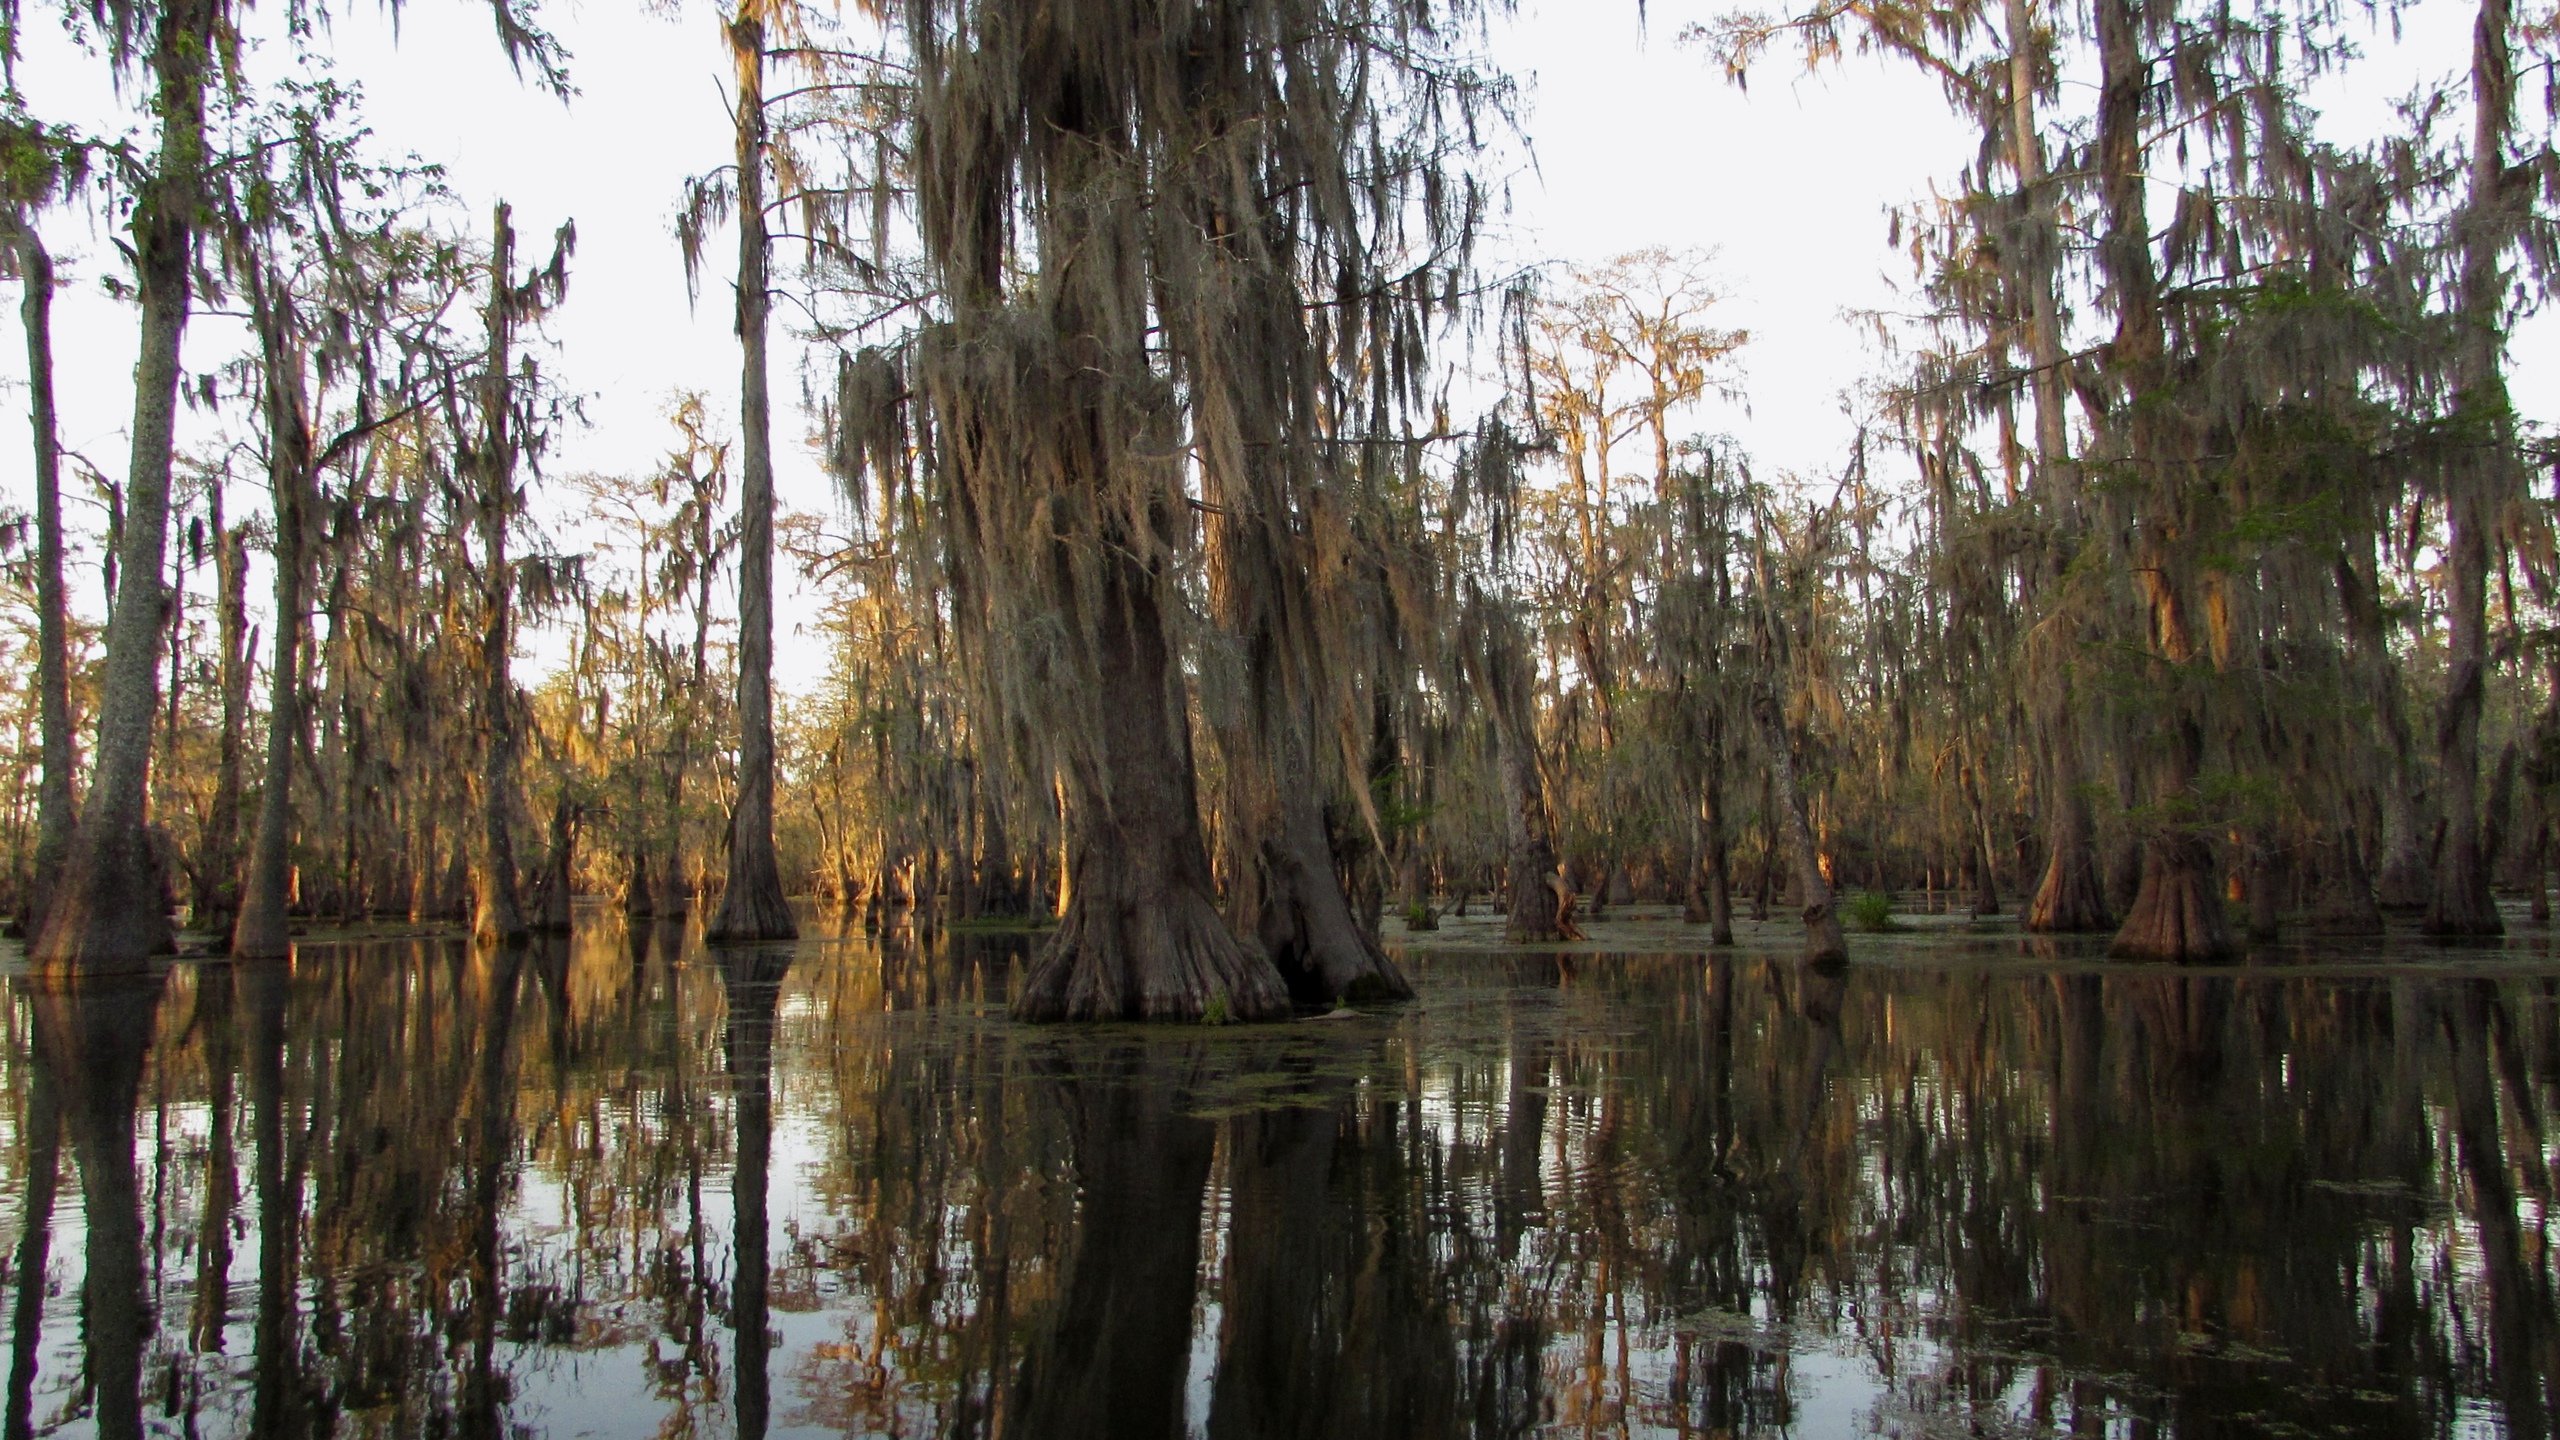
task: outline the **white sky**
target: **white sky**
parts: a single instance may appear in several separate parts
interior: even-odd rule
[[[1496,52],[1531,88],[1527,124],[1538,166],[1516,180],[1506,260],[1597,261],[1641,246],[1714,247],[1729,306],[1721,322],[1754,332],[1744,360],[1750,408],[1706,415],[1699,428],[1734,432],[1764,473],[1834,467],[1850,440],[1840,397],[1878,364],[1864,332],[1845,312],[1889,306],[1909,264],[1886,246],[1886,210],[1952,175],[1976,147],[1933,85],[1904,68],[1860,60],[1807,79],[1784,54],[1770,57],[1746,94],[1729,87],[1705,55],[1672,43],[1682,26],[1722,8],[1699,0],[1653,0],[1649,33],[1639,33],[1633,0],[1525,0]],[[672,226],[682,180],[723,164],[731,141],[720,89],[726,55],[712,7],[697,0],[670,16],[633,4],[554,2],[545,17],[568,47],[578,96],[566,107],[513,79],[497,52],[481,0],[409,0],[398,45],[372,7],[360,7],[336,28],[340,77],[361,80],[382,149],[440,161],[475,216],[507,198],[528,251],[568,217],[580,234],[568,302],[551,323],[561,351],[553,371],[588,398],[589,429],[559,437],[549,471],[646,471],[673,438],[663,416],[675,391],[703,389],[719,413],[733,412],[738,368],[726,284],[709,275],[699,308],[688,305]],[[123,471],[135,318],[97,285],[115,255],[89,221],[57,220],[48,229],[74,283],[56,302],[64,442],[113,475]],[[2471,8],[2454,0],[2424,0],[2408,17],[2408,38],[2315,97],[2342,137],[2381,129],[2385,97],[2464,66]],[[38,115],[99,123],[100,66],[38,29],[21,80]],[[828,512],[833,492],[800,439],[812,429],[792,373],[775,374],[778,479],[786,506]],[[0,505],[31,506],[22,343],[15,323],[1,323],[0,386],[13,417],[0,435]],[[2548,380],[2560,371],[2560,324],[2545,317],[2517,336],[2516,397],[2528,414],[2552,418]],[[193,327],[186,358],[198,370],[221,361],[238,339],[220,320]],[[784,687],[814,684],[818,648],[783,639]],[[95,531],[103,516],[83,503],[72,523]],[[78,575],[73,592],[95,605],[95,576]]]

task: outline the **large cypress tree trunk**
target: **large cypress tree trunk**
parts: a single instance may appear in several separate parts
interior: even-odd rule
[[[1237,942],[1216,909],[1196,803],[1195,774],[1179,680],[1155,590],[1159,579],[1124,548],[1115,546],[1092,567],[1098,592],[1092,602],[1095,683],[1083,690],[1094,712],[1080,718],[1098,744],[1066,766],[1069,899],[1059,928],[1035,961],[1013,1010],[1026,1020],[1278,1018],[1291,1009],[1287,989],[1267,958]]]
[[[2178,819],[2191,800],[2203,757],[2203,731],[2181,672],[2195,660],[2187,590],[2192,559],[2183,486],[2188,483],[2173,419],[2165,415],[2169,376],[2147,208],[2143,104],[2148,81],[2146,0],[2099,0],[2096,8],[2101,74],[2097,145],[2106,223],[2100,254],[2117,313],[2113,357],[2124,382],[2128,446],[2143,483],[2137,519],[2138,581],[2147,608],[2152,671],[2171,710],[2148,765],[2150,802],[2162,813],[2158,830],[2144,848],[2139,887],[2110,952],[2120,957],[2177,961],[2217,959],[2233,949],[2218,887],[2219,867],[2209,845]]]
[[[2504,929],[2492,897],[2480,805],[2479,748],[2488,667],[2486,588],[2497,516],[2517,488],[2512,415],[2501,362],[2507,253],[2516,232],[2516,204],[2507,191],[2505,152],[2513,114],[2509,0],[2481,0],[2475,23],[2472,76],[2475,117],[2468,196],[2456,230],[2461,240],[2461,330],[2456,367],[2456,414],[2471,441],[2447,464],[2444,569],[2447,612],[2447,681],[2436,734],[2445,832],[2424,925],[2429,934],[2447,937],[2495,936]]]
[[[38,935],[72,841],[75,819],[73,783],[77,760],[68,688],[68,624],[60,493],[60,454],[55,404],[51,336],[51,301],[56,279],[52,260],[30,218],[0,213],[0,222],[9,226],[23,288],[21,310],[28,360],[37,539],[38,668],[40,760],[37,836],[29,891],[20,920],[26,935]]]
[[[2032,0],[2005,0],[2012,158],[2025,214],[2025,236],[2019,259],[2029,303],[2026,321],[2036,453],[2036,498],[2047,528],[2044,562],[2034,578],[2045,596],[2058,596],[2060,578],[2080,532],[2076,479],[2070,468],[2057,283],[2060,257],[2058,197],[2048,178],[2036,109],[2037,57]],[[2056,676],[2036,685],[2033,693],[2048,862],[2023,917],[2026,930],[2042,933],[2102,932],[2112,924],[2096,862],[2094,822],[2083,786],[2085,763],[2069,692]],[[2047,662],[2057,673],[2069,660],[2057,655]]]
[[[29,959],[40,966],[135,972],[174,946],[146,824],[152,730],[158,695],[157,659],[165,620],[165,557],[182,339],[191,304],[191,266],[204,187],[204,113],[224,7],[220,0],[165,0],[157,16],[151,61],[161,128],[159,152],[137,198],[132,234],[141,321],[131,446],[121,541],[115,558],[120,578],[110,619],[100,703],[96,769],[63,879]]]
[[[736,325],[742,348],[742,457],[738,703],[741,730],[736,800],[729,831],[727,884],[719,910],[706,929],[706,939],[716,943],[791,939],[798,933],[784,893],[773,841],[775,757],[771,694],[774,494],[771,460],[767,341],[770,301],[764,181],[767,141],[763,90],[764,0],[740,0],[729,30],[737,74],[737,170],[740,246]]]
[[[1338,873],[1324,820],[1308,702],[1294,688],[1272,617],[1273,608],[1308,609],[1302,572],[1277,556],[1266,516],[1242,513],[1254,501],[1249,494],[1232,501],[1214,528],[1211,597],[1222,622],[1247,651],[1247,701],[1242,719],[1222,732],[1228,770],[1229,913],[1239,933],[1256,938],[1294,996],[1307,1003],[1408,999],[1413,991],[1369,928],[1360,923]],[[1282,586],[1296,589],[1294,596],[1269,593]]]
[[[1293,993],[1308,1001],[1375,1001],[1411,998],[1411,986],[1369,930],[1356,919],[1335,867],[1303,734],[1285,716],[1276,722],[1292,732],[1278,738],[1282,759],[1272,770],[1257,869],[1258,904],[1238,908],[1239,927],[1257,937]]]

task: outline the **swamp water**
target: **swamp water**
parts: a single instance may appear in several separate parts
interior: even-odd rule
[[[2363,951],[2205,973],[2104,966],[2012,938],[1941,940],[1820,976],[1772,956],[1408,954],[1420,1001],[1379,1014],[1239,1030],[1029,1029],[1002,1018],[1026,941],[832,938],[714,958],[684,936],[590,916],[575,939],[495,958],[437,939],[308,944],[291,965],[182,963],[152,984],[65,992],[13,981],[0,1040],[0,1302],[10,1310],[6,1434],[1215,1437],[1623,1435],[2548,1435],[2560,1377],[2553,1109],[2560,1104],[2560,961],[2540,935],[2498,952]]]

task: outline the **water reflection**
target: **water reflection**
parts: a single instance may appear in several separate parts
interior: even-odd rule
[[[2548,1434],[2560,1397],[2560,1276],[2550,1207],[2560,1161],[2546,1118],[2560,1097],[2560,969],[2177,973],[2054,963],[1816,972],[1775,960],[1423,957],[1409,967],[1424,998],[1393,1014],[1233,1032],[1024,1030],[1002,1018],[1019,944],[889,930],[706,957],[681,929],[609,919],[527,950],[490,955],[430,942],[306,948],[294,962],[183,967],[144,987],[15,987],[0,1038],[0,1157],[10,1334],[6,1433],[1130,1436],[1283,1437],[1806,1434]]]

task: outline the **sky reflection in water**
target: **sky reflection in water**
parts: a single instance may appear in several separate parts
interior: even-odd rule
[[[153,984],[66,992],[16,983],[0,1043],[0,1229],[11,1330],[5,1434],[1179,1436],[2548,1434],[2560,1384],[2549,1113],[2560,1098],[2560,964],[2519,951],[2457,968],[2187,973],[2038,962],[2015,940],[1982,942],[1964,963],[1814,975],[1772,958],[1416,957],[1418,1004],[1373,1016],[1247,1030],[1023,1029],[1001,1015],[1021,941],[830,938],[723,958],[598,915],[576,938],[504,959],[419,939],[311,947],[285,966],[183,965]]]

